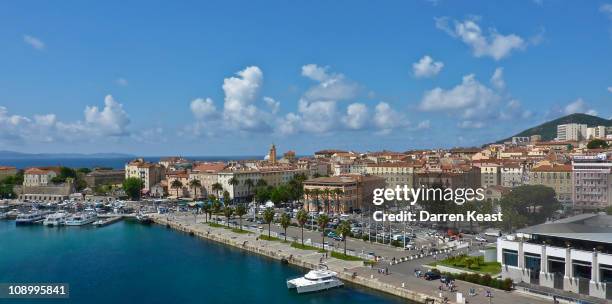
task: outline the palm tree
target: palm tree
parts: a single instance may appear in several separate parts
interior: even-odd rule
[[[206,217],[206,222],[208,222],[208,216],[209,218],[212,214],[212,208],[210,204],[209,203],[205,203],[203,207],[203,212],[206,214],[205,219]]]
[[[227,226],[229,229],[229,223],[232,215],[234,211],[231,207],[226,205],[223,211],[225,216],[227,220]]]
[[[215,215],[218,214],[221,208],[221,203],[217,200],[215,199],[212,204],[212,210]],[[217,217],[216,218],[217,220]]]
[[[309,212],[309,199],[308,199],[311,192],[310,189],[304,189],[303,192],[305,196],[305,203],[307,212]]]
[[[227,191],[223,191],[223,201],[224,205],[228,206],[231,199],[230,198],[230,193]]]
[[[180,180],[176,179],[171,183],[171,188],[176,189],[177,195],[177,200],[179,197],[179,188],[180,190],[183,186],[182,182]]]
[[[315,203],[316,211],[319,212],[319,197],[320,193],[321,193],[319,189],[313,189],[309,192],[311,192],[311,195],[314,199]]]
[[[266,208],[266,209],[263,214],[263,219],[266,224],[268,224],[269,227],[268,232],[268,238],[271,238],[271,222],[273,221],[275,213],[273,208]]]
[[[317,221],[318,225],[322,232],[322,242],[323,250],[325,250],[325,241],[324,243],[325,235],[325,229],[330,220],[329,216],[326,214],[320,214],[317,219]]]
[[[189,186],[194,189],[194,199],[197,199],[197,189],[201,187],[201,183],[200,180],[196,179],[192,179],[189,183]]]
[[[297,212],[296,217],[297,221],[301,228],[301,235],[302,247],[304,244],[304,226],[305,224],[308,220],[308,214],[305,210],[301,209]]]
[[[291,222],[291,217],[286,213],[281,214],[280,223],[284,230],[284,239],[286,242],[287,238],[287,228],[290,226]]]
[[[348,221],[342,221],[339,225],[337,229],[337,233],[341,236],[344,242],[344,255],[346,255],[346,246],[347,238],[351,230],[351,227]]]
[[[243,181],[244,184],[247,188],[247,196],[251,196],[251,188],[255,185],[254,181],[250,178],[248,178]]]
[[[341,188],[337,188],[333,190],[333,194],[335,195],[336,211],[336,213],[340,213],[340,195],[341,197],[344,193],[344,192]]]
[[[222,191],[223,191],[223,187],[220,183],[216,182],[217,183],[212,184],[211,189],[214,191],[216,191],[218,197],[222,196],[218,194]]]
[[[237,206],[235,210],[235,214],[239,217],[240,229],[241,231],[242,229],[242,218],[247,212],[247,211],[246,207],[242,204],[241,204]]]
[[[228,182],[232,187],[233,193],[236,194],[236,190],[235,187],[240,184],[239,180],[237,178],[233,177],[231,178],[230,178]],[[235,195],[234,196],[235,198]]]

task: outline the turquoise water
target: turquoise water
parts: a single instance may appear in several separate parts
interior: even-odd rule
[[[0,283],[21,282],[70,283],[70,299],[18,300],[0,299],[0,303],[318,303],[403,303],[400,299],[366,289],[349,286],[319,293],[300,295],[286,289],[285,278],[301,275],[305,271],[292,266],[282,265],[277,261],[243,252],[236,249],[197,238],[155,225],[147,226],[129,222],[120,222],[103,228],[81,227],[47,228],[42,226],[16,227],[14,221],[0,221]]]

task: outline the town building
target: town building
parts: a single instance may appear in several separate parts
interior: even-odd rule
[[[24,177],[23,186],[28,187],[46,186],[51,184],[53,178],[59,175],[59,168],[29,168],[24,171]]]
[[[17,171],[16,167],[8,166],[0,166],[0,181],[6,178],[6,177],[13,176],[17,174]]]
[[[368,209],[373,206],[372,202],[374,189],[379,188],[384,188],[386,184],[385,179],[377,176],[351,174],[338,176],[313,178],[303,182],[305,194],[304,198],[306,202],[304,208],[310,211],[325,210],[330,209],[330,211],[342,213]],[[339,194],[335,194],[337,190]],[[319,193],[315,195],[311,193]]]
[[[146,162],[141,157],[130,162],[125,165],[125,178],[139,178],[143,183],[143,193],[147,193],[150,191],[151,187],[161,182],[164,176],[165,169],[162,165],[154,163]]]
[[[93,188],[104,185],[116,185],[120,184],[124,181],[125,177],[125,170],[103,169],[95,169],[95,170],[86,174],[83,178],[87,184],[88,187]]]
[[[580,155],[574,156],[572,161],[573,183],[573,199],[574,209],[581,210],[602,210],[612,205],[612,163],[608,158],[607,154],[602,153],[597,155]]]
[[[585,139],[589,140],[594,139],[605,139],[606,137],[606,127],[604,126],[597,126],[595,127],[591,127],[587,128]]]
[[[60,169],[56,167],[46,167],[42,168],[29,168],[24,171],[24,180],[22,186],[16,186],[14,189],[20,200],[26,201],[49,202],[59,202],[68,199],[71,194],[75,192],[74,180],[71,178],[66,179],[66,181],[61,183],[54,183],[53,178],[58,176]]]
[[[506,162],[501,165],[501,186],[511,188],[519,186],[523,184],[526,178],[524,174],[523,166],[517,162]]]
[[[393,163],[380,163],[368,164],[364,173],[384,178],[386,183],[386,188],[394,188],[397,186],[403,187],[405,185],[411,188],[414,187],[414,171],[415,164],[406,162],[397,162]]]
[[[585,124],[569,123],[571,124],[562,124],[557,126],[557,134],[556,141],[579,141],[587,138],[587,125]]]
[[[523,287],[537,292],[549,289],[555,289],[560,293],[573,298],[577,295],[584,295],[606,300],[612,300],[612,216],[600,214],[584,214],[534,226],[519,230],[517,234],[498,238],[497,243],[497,259],[502,265],[501,278],[511,278],[518,287]]]
[[[475,167],[480,169],[480,184],[482,188],[488,188],[486,187],[496,186],[501,184],[501,165],[491,162],[482,162],[478,163],[474,163]]]
[[[213,185],[218,182],[218,174],[221,170],[225,169],[227,165],[221,162],[215,162],[211,163],[197,163],[189,174],[189,181],[196,179],[200,181],[201,186],[199,189],[195,189],[192,187],[189,188],[190,193],[190,197],[195,197],[196,195],[199,197],[207,197],[211,195],[217,195],[212,188]]]
[[[568,164],[549,163],[551,164],[546,164],[538,165],[532,168],[529,173],[529,179],[528,183],[532,185],[543,185],[554,189],[557,200],[563,204],[565,208],[569,208],[573,206],[572,199],[573,187],[574,187],[573,183],[572,166]]]

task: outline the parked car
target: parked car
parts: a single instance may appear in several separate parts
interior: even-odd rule
[[[405,248],[406,250],[410,250],[415,249],[415,245],[413,244],[409,244],[411,243],[407,244],[406,244]]]
[[[453,281],[453,279],[449,277],[445,276],[441,276],[440,278],[440,282],[444,283],[445,284]]]
[[[425,273],[424,276],[425,280],[431,281],[432,280],[436,280],[441,278],[440,274],[439,274],[435,272],[430,272],[432,271]]]
[[[475,239],[476,241],[481,242],[487,242],[487,240],[481,236],[476,236]]]

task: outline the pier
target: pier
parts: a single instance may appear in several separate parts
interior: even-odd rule
[[[94,223],[95,226],[100,227],[106,226],[117,222],[122,220],[124,218],[121,216],[116,216],[112,217],[102,217],[104,218],[95,222]]]

